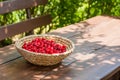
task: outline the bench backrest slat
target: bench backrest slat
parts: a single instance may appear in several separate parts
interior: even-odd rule
[[[17,10],[29,8],[40,5],[44,5],[49,1],[47,0],[10,0],[6,1],[0,2],[0,14],[2,14],[10,12]]]
[[[14,36],[16,34],[18,34],[24,32],[29,31],[36,28],[40,26],[43,26],[50,23],[51,22],[51,18],[50,15],[45,15],[47,16],[36,17],[38,18],[30,19],[19,23],[8,25],[6,28],[5,26],[1,27],[0,32],[0,40],[1,40],[7,37]]]

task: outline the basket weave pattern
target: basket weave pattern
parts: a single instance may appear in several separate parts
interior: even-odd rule
[[[65,38],[59,36],[53,35],[29,35],[31,36],[27,36],[21,39],[18,40],[18,42],[17,40],[15,44],[16,48],[21,55],[28,61],[31,63],[38,65],[42,65],[46,66],[58,64],[59,63],[71,53],[72,53],[72,52],[74,48],[74,47],[73,43],[69,40]],[[33,52],[23,49],[22,46],[24,43],[24,42],[28,42],[33,40],[35,38],[37,37],[49,39],[52,39],[53,40],[57,43],[63,44],[67,46],[66,52],[58,54],[52,54],[38,53]]]

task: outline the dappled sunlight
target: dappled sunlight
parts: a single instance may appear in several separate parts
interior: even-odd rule
[[[95,66],[96,64],[92,62],[86,62],[86,64],[91,66]]]
[[[65,77],[65,80],[72,80],[72,77]]]
[[[93,29],[93,33],[91,32],[92,35],[89,37],[84,37],[84,33],[85,35],[89,29],[89,28],[87,27],[91,25],[87,22],[77,23],[66,27],[60,28],[50,33],[47,34],[50,34],[59,35],[67,38],[71,40],[75,44],[75,48],[73,52],[66,58],[60,63],[52,66],[40,66],[34,65],[28,62],[22,57],[20,57],[20,56],[13,45],[12,46],[8,46],[5,48],[4,49],[0,48],[0,64],[2,64],[2,67],[0,67],[0,73],[3,78],[9,78],[12,80],[19,79],[17,78],[22,77],[23,80],[25,79],[32,80],[75,80],[80,80],[81,77],[84,80],[88,80],[88,78],[94,75],[97,79],[101,79],[99,78],[103,77],[115,69],[120,66],[120,42],[117,36],[115,37],[113,36],[120,32],[118,30],[116,34],[114,31],[114,34],[109,36],[107,36],[110,32],[108,29],[106,33],[104,29],[104,35],[103,33],[102,35],[102,30],[100,26],[103,26],[103,28],[106,29],[105,26],[112,22],[113,24],[114,20],[113,20],[109,22],[106,21],[98,25],[99,28],[95,28]],[[93,21],[92,23],[95,27],[95,23]],[[96,29],[99,31],[97,36],[97,31],[94,29]],[[112,29],[116,30],[119,28],[113,28]],[[34,2],[35,6],[36,5],[38,4]],[[10,76],[13,75],[14,73],[14,76]]]
[[[83,22],[83,23],[76,23],[76,24],[69,25],[70,26],[62,27],[62,28],[59,28],[57,30],[52,31],[49,33],[48,34],[60,35],[60,36],[65,36],[66,38],[67,36],[71,36],[71,37],[77,35],[77,34],[81,34],[82,37],[83,33],[85,33],[87,29],[87,28],[89,25],[87,22]],[[82,33],[82,34],[81,33]]]
[[[107,71],[101,74],[103,75],[97,74],[96,74],[96,78],[98,78],[98,79],[104,76],[104,75],[109,73],[109,69],[113,70],[112,69],[112,65],[113,66],[119,67],[118,66],[120,63],[120,58],[119,53],[120,47],[118,46],[111,46],[103,45],[99,44],[102,42],[98,41],[94,42],[88,41],[80,41],[75,38],[73,38],[72,41],[74,41],[75,45],[76,45],[75,48],[74,52],[70,55],[71,59],[73,58],[75,62],[71,63],[70,66],[63,67],[62,69],[54,69],[52,74],[51,72],[48,77],[47,75],[44,79],[47,80],[55,80],[60,79],[73,80],[71,79],[75,76],[76,79],[79,79],[79,75],[83,75],[83,74],[87,75],[91,75],[91,74],[95,73],[99,73],[99,70],[103,71],[105,71]],[[87,73],[87,70],[92,70],[92,69],[94,70],[90,72],[92,73]],[[83,46],[83,49],[87,49],[86,50],[82,50],[82,48]],[[65,61],[64,63],[64,60],[62,65],[64,65]],[[70,59],[67,61],[70,62]],[[106,68],[109,68],[107,70]],[[101,70],[102,69],[103,67],[103,70]],[[104,69],[104,68],[106,69],[104,70]],[[67,76],[64,76],[65,75]]]
[[[105,49],[108,49],[114,52],[120,52],[120,46],[117,45],[120,45],[116,43],[116,45],[114,46],[107,46],[109,47]],[[112,44],[112,43],[111,42],[111,44]]]
[[[95,73],[99,73],[99,69],[100,71],[103,67],[107,67],[103,71],[107,71],[103,74],[108,74],[106,73],[110,71],[106,69],[107,68],[111,68],[113,66],[117,66],[115,65],[120,64],[120,55],[119,57],[120,46],[116,45],[118,46],[113,45],[115,46],[101,45],[102,41],[94,41],[87,39],[83,39],[79,36],[82,34],[78,34],[72,37],[69,37],[69,39],[73,41],[75,45],[75,49],[74,52],[65,59],[59,64],[52,66],[47,67],[39,66],[35,66],[26,62],[26,64],[23,60],[24,65],[18,66],[17,65],[21,63],[19,62],[16,64],[14,64],[14,66],[16,66],[16,68],[12,67],[13,65],[10,66],[10,71],[12,68],[13,72],[18,72],[21,70],[18,76],[23,76],[27,77],[29,75],[28,79],[37,80],[60,80],[58,79],[65,80],[73,80],[74,77],[77,80],[79,80],[79,76],[86,75],[88,75],[87,76]],[[7,77],[5,76],[10,75],[13,73],[11,72],[10,72],[2,75],[2,76]],[[8,52],[9,54],[6,58],[11,55],[12,56],[17,53],[13,51],[11,52],[15,54],[12,54]],[[99,79],[101,76],[102,75],[96,74],[95,76]],[[14,50],[14,48],[12,47],[7,51],[12,50]],[[1,52],[5,50],[0,50]],[[2,59],[2,57],[0,61],[1,63]],[[91,73],[86,73],[89,71]],[[25,71],[22,69],[26,69]],[[64,34],[68,33],[66,32],[67,33],[62,33]],[[28,67],[28,69],[25,68]],[[18,69],[19,67],[19,70],[16,70]],[[81,77],[84,78],[84,77],[85,76]],[[6,55],[5,53],[4,55]],[[5,72],[4,70],[3,72]],[[21,73],[22,71],[22,75]]]
[[[34,0],[33,2],[36,7],[38,4],[36,1],[37,0]]]
[[[0,68],[1,72],[0,72],[2,77],[6,78],[10,77],[10,75],[14,74],[12,73],[18,73],[13,75],[15,76],[11,76],[11,78],[13,80],[17,78],[18,76],[21,77],[21,75],[23,80],[24,80],[27,76],[29,80],[32,80],[30,79],[35,80],[40,80],[40,79],[45,77],[47,74],[47,73],[52,71],[53,69],[58,68],[59,68],[60,64],[59,64],[52,66],[45,66],[47,67],[43,66],[40,66],[34,65],[26,61],[22,58],[20,58],[14,61],[8,65],[4,67]],[[8,67],[8,69],[7,70],[3,69],[5,68]],[[3,66],[5,65],[4,63]],[[18,65],[19,64],[21,65]]]
[[[2,64],[8,62],[10,60],[21,57],[21,55],[19,54],[14,46],[14,44],[1,48],[0,49],[0,64]]]
[[[86,54],[91,53],[96,50],[101,48],[105,46],[106,45],[100,45],[99,42],[90,42],[87,40],[79,40],[73,41],[77,38],[74,38],[74,40],[72,39],[71,39],[75,44],[75,51],[74,49],[75,53],[77,53]]]
[[[0,3],[0,7],[3,7],[3,3]]]
[[[101,62],[104,64],[109,64],[114,65],[115,64],[114,61],[109,60],[105,60]]]
[[[75,53],[74,58],[78,60],[85,61],[91,59],[92,59],[97,55],[95,54],[85,54],[85,55],[81,53]]]
[[[33,80],[39,80],[44,77],[46,76],[44,75],[40,74],[42,75],[34,75],[33,78],[34,76]]]
[[[5,27],[4,32],[7,36],[8,33],[8,29],[9,28]]]

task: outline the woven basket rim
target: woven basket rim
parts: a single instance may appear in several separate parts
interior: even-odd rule
[[[42,34],[38,35],[32,35],[26,36],[20,39],[15,42],[15,47],[18,49],[22,50],[31,54],[39,55],[48,56],[55,56],[64,55],[68,54],[74,50],[74,45],[72,41],[64,37],[56,35],[45,34]],[[47,36],[56,37],[69,41],[71,44],[71,49],[70,49],[65,52],[61,53],[50,54],[42,53],[38,53],[26,50],[19,46],[17,44],[21,41],[27,38],[32,37],[44,37],[42,36]]]

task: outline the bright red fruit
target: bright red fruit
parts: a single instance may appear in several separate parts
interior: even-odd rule
[[[48,40],[44,38],[36,38],[34,39],[30,42],[25,42],[22,47],[23,48],[30,51],[40,53],[54,54],[57,53],[62,53],[66,51],[66,46],[62,44],[57,43],[53,40]]]

